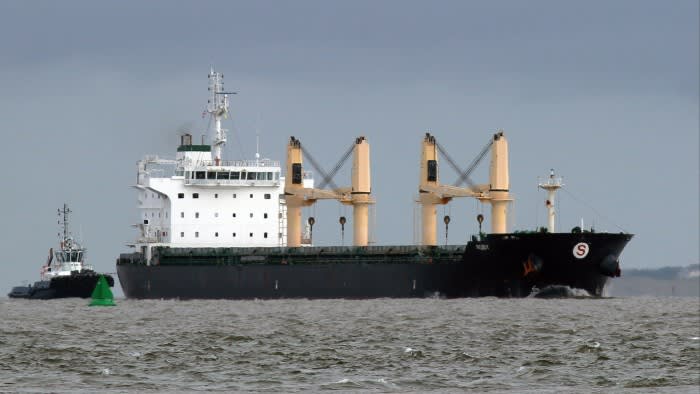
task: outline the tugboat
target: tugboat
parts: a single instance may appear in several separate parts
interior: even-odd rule
[[[101,275],[96,273],[92,265],[85,264],[86,250],[71,235],[68,229],[70,209],[65,203],[62,209],[57,210],[60,217],[59,223],[62,228],[62,234],[59,251],[55,251],[50,247],[46,265],[42,266],[40,280],[31,285],[13,287],[7,297],[14,298],[41,299],[48,299],[74,297],[86,298],[90,297]],[[114,278],[108,274],[102,274],[111,288],[114,284]]]

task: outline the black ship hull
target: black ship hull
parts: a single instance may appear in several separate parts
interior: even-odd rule
[[[101,275],[92,271],[75,272],[70,275],[55,277],[48,280],[38,281],[29,286],[15,286],[7,296],[11,298],[40,299],[71,298],[90,298],[100,276]],[[103,274],[111,288],[114,284],[114,280],[112,276],[107,274]]]
[[[608,279],[620,275],[618,257],[633,235],[627,234],[587,233],[556,234],[538,233],[488,235],[479,240],[474,239],[462,247],[416,247],[412,246],[279,248],[154,248],[152,259],[147,263],[141,253],[122,254],[117,262],[117,273],[124,292],[128,298],[147,299],[235,299],[312,298],[401,298],[438,296],[451,298],[492,296],[501,297],[527,297],[536,288],[558,285],[582,289],[595,296],[602,296]]]

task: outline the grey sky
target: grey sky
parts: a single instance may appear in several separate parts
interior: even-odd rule
[[[563,175],[571,195],[561,192],[559,228],[566,231],[583,220],[601,230],[620,231],[616,225],[637,235],[623,254],[623,268],[698,263],[699,93],[699,10],[697,1],[571,1],[421,2],[393,1],[145,2],[0,2],[0,124],[5,181],[2,194],[4,273],[0,278],[1,293],[23,280],[35,280],[49,248],[56,245],[55,211],[65,200],[74,208],[75,233],[81,232],[97,269],[113,272],[115,259],[136,234],[129,224],[136,223],[135,162],[147,152],[173,156],[179,130],[190,129],[198,136],[206,125],[200,116],[206,102],[206,74],[211,64],[226,75],[226,88],[240,92],[233,100],[227,157],[254,156],[256,128],[260,131],[262,155],[283,161],[286,139],[293,134],[329,169],[358,134],[367,136],[372,146],[373,190],[377,201],[375,239],[381,245],[413,242],[412,219],[421,135],[429,129],[465,167],[497,128],[504,128],[509,139],[515,228],[531,228],[545,223],[542,193],[534,185],[552,166]],[[444,210],[452,216],[448,242],[462,243],[477,229],[474,217],[481,207],[472,200],[459,200]],[[324,202],[308,212],[316,216],[315,240],[322,245],[340,242],[338,215],[352,213],[333,202]],[[485,182],[487,165],[482,165],[473,180]],[[441,165],[444,182],[455,178],[447,165]],[[350,182],[347,170],[335,178],[338,184]]]

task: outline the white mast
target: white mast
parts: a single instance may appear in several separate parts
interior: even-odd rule
[[[548,233],[555,233],[555,218],[556,214],[555,207],[555,195],[557,190],[563,186],[562,179],[561,177],[556,177],[555,174],[554,169],[551,169],[549,178],[544,182],[540,182],[538,186],[543,189],[547,191],[548,195],[547,199],[545,203],[548,211]]]
[[[235,92],[223,92],[223,74],[216,72],[212,68],[208,76],[209,80],[209,86],[210,98],[209,98],[206,112],[208,112],[214,121],[213,138],[213,143],[214,159],[217,166],[221,161],[221,151],[226,142],[226,130],[221,128],[221,119],[227,117],[229,106],[228,94],[235,94]]]

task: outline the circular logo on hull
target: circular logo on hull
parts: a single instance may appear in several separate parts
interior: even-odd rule
[[[582,259],[586,257],[588,255],[589,251],[589,246],[587,243],[581,242],[577,244],[576,244],[573,249],[573,255],[578,259]]]

